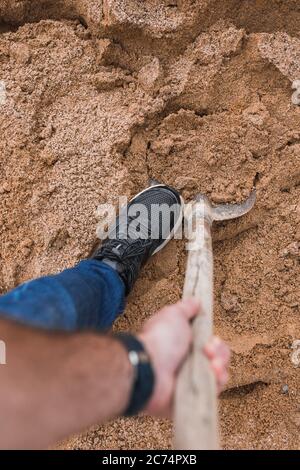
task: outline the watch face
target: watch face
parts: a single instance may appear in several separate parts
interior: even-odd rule
[[[149,363],[149,357],[147,353],[145,352],[139,352],[138,354],[139,358],[139,362],[142,364]]]
[[[136,367],[140,364],[142,365],[143,364],[149,363],[149,358],[146,352],[142,351],[140,351],[131,350],[128,354],[129,359],[132,365]]]
[[[137,367],[140,362],[139,353],[137,351],[133,350],[131,350],[130,352],[129,350],[128,356],[131,363],[134,367]]]

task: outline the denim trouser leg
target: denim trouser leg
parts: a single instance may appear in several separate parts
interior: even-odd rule
[[[124,285],[119,276],[111,267],[99,261],[93,260],[84,260],[72,269],[68,269],[57,275],[49,276],[34,280],[21,285],[10,292],[0,297],[0,316],[16,320],[24,324],[50,330],[70,331],[87,330],[100,330],[109,328],[124,307]]]

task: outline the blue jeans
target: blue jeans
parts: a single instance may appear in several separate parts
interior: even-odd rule
[[[117,272],[102,262],[95,260],[84,260],[72,269],[68,269],[59,274],[40,278],[21,285],[10,292],[0,297],[0,315],[5,318],[16,320],[24,324],[49,330],[71,331],[86,330],[101,330],[108,329],[124,308],[124,295],[125,287]]]

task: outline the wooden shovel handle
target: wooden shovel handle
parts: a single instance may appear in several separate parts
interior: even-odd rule
[[[205,200],[194,204],[188,217],[192,217],[193,221],[189,235],[189,252],[183,298],[195,297],[201,301],[202,311],[193,322],[193,346],[191,354],[188,356],[179,373],[176,387],[174,416],[175,430],[175,448],[183,450],[210,450],[219,448],[216,383],[215,378],[208,361],[202,349],[211,337],[213,332],[213,262],[211,232],[210,206],[205,207]]]

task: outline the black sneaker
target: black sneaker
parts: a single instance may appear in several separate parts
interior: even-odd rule
[[[127,206],[122,209],[114,224],[109,228],[108,236],[92,255],[92,259],[100,260],[113,267],[119,274],[125,285],[127,296],[130,292],[137,278],[141,268],[148,260],[152,256],[163,248],[174,235],[177,231],[182,223],[184,202],[182,198],[178,192],[169,186],[163,185],[155,185],[141,192],[132,199]]]

